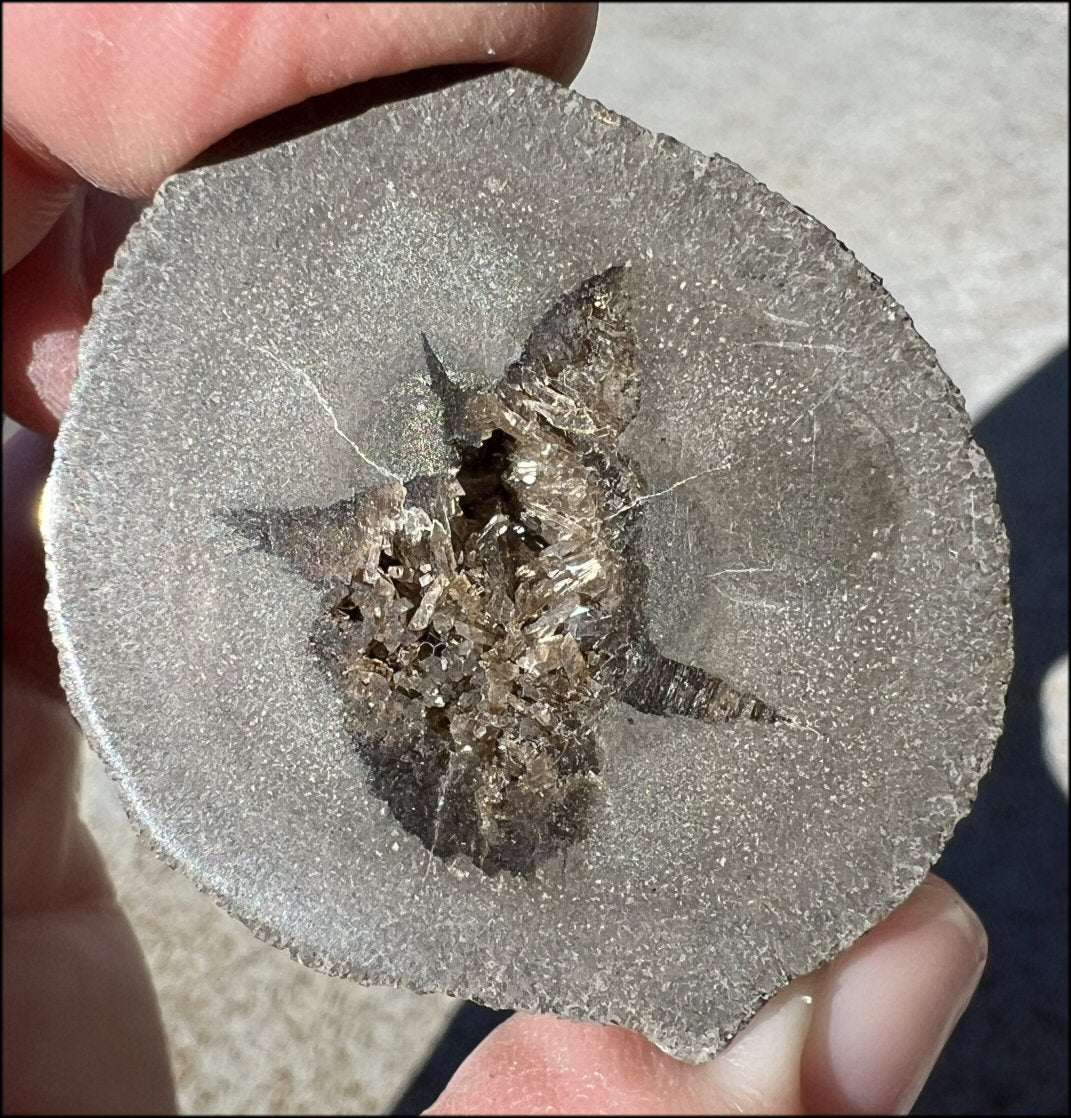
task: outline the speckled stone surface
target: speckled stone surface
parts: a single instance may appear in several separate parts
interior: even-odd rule
[[[685,1059],[714,1052],[772,992],[858,936],[912,889],[969,806],[999,730],[1010,657],[1005,545],[988,464],[971,439],[959,397],[904,312],[829,231],[724,159],[704,157],[539,78],[509,71],[390,106],[265,152],[171,178],[128,239],[96,305],[44,509],[54,630],[73,707],[153,846],[259,934],[326,972],[634,1027]],[[420,345],[423,331],[471,385],[493,382],[548,302],[594,273],[626,262],[641,370],[641,408],[621,443],[652,487],[643,531],[650,629],[663,654],[745,683],[788,718],[779,725],[708,725],[611,706],[599,727],[604,795],[592,836],[526,880],[432,857],[373,797],[343,727],[338,698],[312,663],[306,639],[317,591],[225,529],[222,507],[330,505],[380,477],[369,461],[404,477],[442,468],[445,457]]]

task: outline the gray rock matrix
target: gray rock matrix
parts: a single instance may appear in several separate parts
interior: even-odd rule
[[[972,439],[960,397],[903,311],[830,231],[721,157],[706,158],[543,79],[509,69],[391,104],[271,149],[171,177],[135,227],[107,278],[82,344],[79,374],[42,513],[50,580],[49,613],[73,710],[119,783],[132,819],[158,852],[264,938],[328,974],[460,995],[489,1005],[627,1025],[689,1061],[717,1051],[776,990],[857,938],[914,889],[971,803],[999,733],[1011,659],[1006,547],[989,466]],[[327,510],[414,478],[450,478],[459,454],[447,437],[449,394],[486,399],[554,303],[606,273],[619,277],[639,398],[614,452],[641,483],[642,525],[629,560],[645,573],[634,601],[652,657],[754,697],[771,717],[689,718],[680,703],[607,698],[589,727],[594,794],[562,850],[489,874],[458,844],[447,854],[403,825],[374,786],[339,689],[309,644],[326,590],[235,529],[227,510]],[[406,589],[406,608],[432,610]]]

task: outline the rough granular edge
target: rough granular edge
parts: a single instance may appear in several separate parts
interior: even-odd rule
[[[618,440],[639,406],[635,340],[624,283],[624,265],[596,275],[557,300],[535,324],[519,355],[489,392],[459,389],[426,337],[422,338],[431,386],[440,402],[444,439],[455,459],[448,472],[385,483],[327,507],[229,510],[222,516],[231,527],[322,589],[321,608],[309,638],[314,655],[342,697],[347,723],[374,790],[402,826],[442,859],[462,854],[486,873],[528,874],[590,832],[602,764],[593,728],[610,698],[643,712],[719,722],[743,718],[768,723],[782,720],[766,703],[725,680],[660,655],[648,635],[642,609],[646,571],[637,549],[647,491],[639,471],[618,450]]]

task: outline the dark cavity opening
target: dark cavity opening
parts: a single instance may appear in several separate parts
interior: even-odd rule
[[[460,461],[456,479],[464,491],[458,502],[466,524],[465,536],[478,534],[498,512],[504,513],[512,523],[522,525],[525,529],[521,539],[531,551],[541,551],[548,543],[525,513],[525,508],[516,492],[506,479],[517,440],[500,429],[496,430],[477,447],[455,442]]]

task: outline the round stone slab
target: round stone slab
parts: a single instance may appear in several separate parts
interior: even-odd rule
[[[999,732],[1011,656],[1005,544],[988,463],[972,440],[960,397],[903,311],[830,231],[722,157],[704,157],[545,80],[509,69],[390,104],[273,148],[170,178],[127,239],[95,305],[43,509],[53,629],[71,705],[153,847],[262,937],[327,973],[636,1028],[682,1059],[715,1052],[770,995],[856,938],[913,890],[970,804]]]

